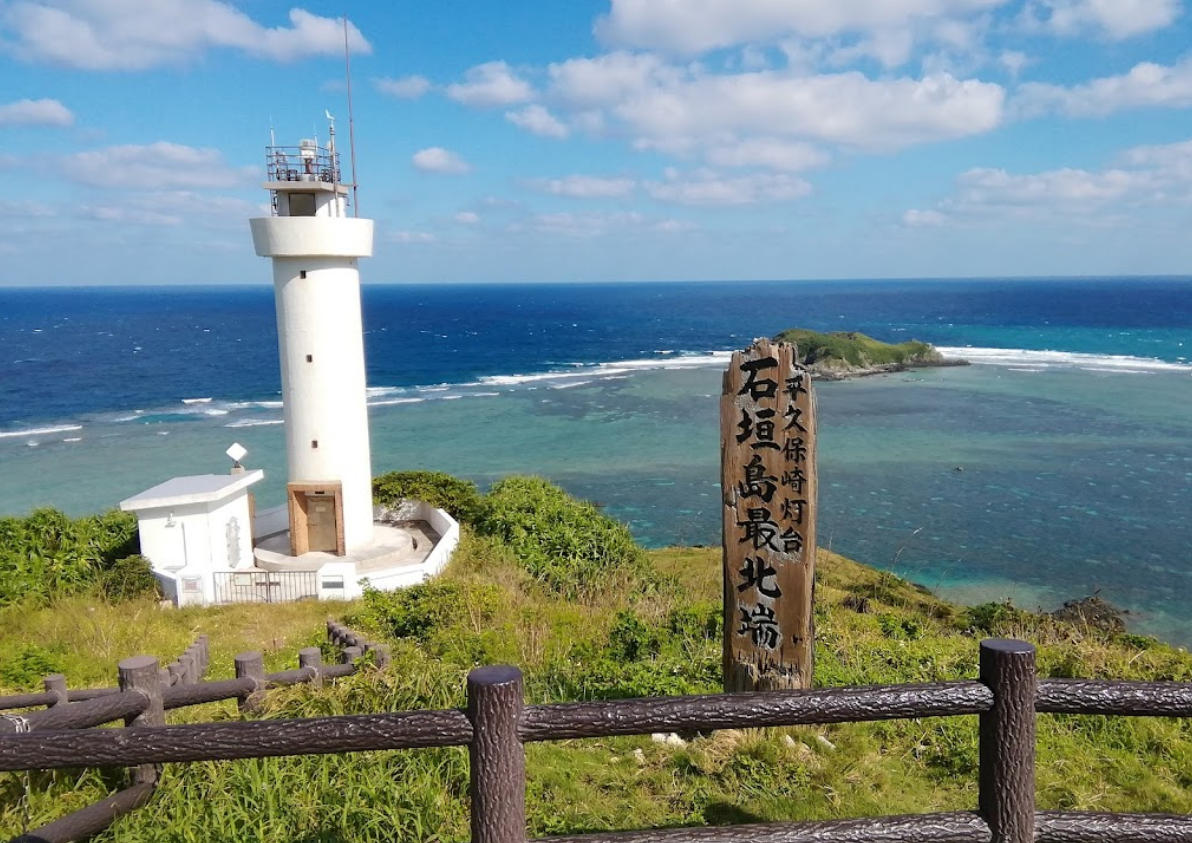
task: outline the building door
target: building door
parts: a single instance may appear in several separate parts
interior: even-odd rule
[[[308,493],[306,497],[308,536],[308,551],[321,551],[333,553],[337,551],[336,507],[333,496]]]
[[[345,553],[343,534],[342,488],[341,483],[289,483],[288,489],[290,524],[291,554],[296,557],[314,551],[326,552],[341,556]]]

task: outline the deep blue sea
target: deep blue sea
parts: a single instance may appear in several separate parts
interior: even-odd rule
[[[510,472],[540,472],[627,522],[644,544],[719,544],[718,403],[720,377],[730,351],[789,327],[861,331],[883,340],[926,340],[975,364],[820,385],[821,544],[964,601],[1012,598],[1019,606],[1048,608],[1095,592],[1132,612],[1132,627],[1192,646],[1192,363],[1192,279],[1115,279],[480,286],[365,286],[364,303],[375,471],[430,467],[473,478],[483,485]],[[227,471],[224,450],[235,440],[251,449],[246,463],[267,470],[259,495],[264,505],[284,500],[284,460],[272,288],[0,289],[0,513],[22,513],[45,503],[76,513],[99,510],[177,474]]]

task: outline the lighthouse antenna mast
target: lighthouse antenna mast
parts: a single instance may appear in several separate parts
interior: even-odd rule
[[[349,139],[352,187],[352,204],[354,217],[359,217],[358,194],[358,186],[356,174],[356,158],[354,138],[354,124],[352,100],[350,69],[350,58],[347,14],[343,18],[345,65],[349,130]]]

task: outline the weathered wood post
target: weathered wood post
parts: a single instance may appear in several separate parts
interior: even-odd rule
[[[199,679],[203,678],[206,674],[209,667],[210,659],[210,648],[209,635],[203,634],[196,639],[196,645],[199,656]]]
[[[150,703],[141,714],[126,719],[125,727],[164,726],[166,722],[163,703],[163,692],[158,659],[148,656],[137,656],[122,660],[118,664],[119,687],[122,692],[135,691],[145,695]],[[133,784],[154,784],[158,779],[160,770],[155,764],[142,764],[133,771]]]
[[[979,810],[992,831],[992,843],[1033,843],[1035,827],[1035,707],[1036,689],[1035,648],[1027,642],[1005,639],[989,639],[980,643],[980,678],[994,694],[993,709],[980,715],[979,728],[980,773],[979,784]]]
[[[266,684],[262,653],[253,651],[239,654],[234,657],[235,674],[237,678],[250,678],[254,680],[254,689],[238,698],[238,709],[242,714],[251,712],[258,707],[264,696]]]
[[[48,707],[64,704],[68,702],[68,692],[66,679],[63,674],[54,674],[43,677],[43,687],[45,692],[51,693],[55,694],[57,698],[55,702],[51,702]]]
[[[301,648],[298,654],[298,660],[299,668],[310,671],[310,683],[313,687],[317,688],[322,686],[322,680],[319,672],[319,668],[322,662],[321,650],[317,647]]]
[[[726,692],[810,688],[813,674],[813,597],[816,539],[816,405],[809,371],[797,363],[796,346],[760,339],[743,352],[735,352],[724,380],[721,407],[724,591],[724,685]]]
[[[362,649],[358,646],[351,646],[343,648],[341,655],[341,662],[344,664],[354,664],[362,655]]]
[[[469,745],[471,816],[471,838],[474,843],[524,843],[526,835],[525,794],[525,751],[518,732],[524,706],[523,676],[518,668],[510,666],[487,666],[470,671],[467,681],[467,712],[473,727],[473,738]]]

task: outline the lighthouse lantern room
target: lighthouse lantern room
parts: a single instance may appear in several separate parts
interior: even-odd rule
[[[290,553],[296,557],[315,550],[342,556],[371,543],[373,538],[371,467],[358,259],[373,255],[373,221],[347,215],[350,185],[343,184],[332,124],[329,144],[321,148],[315,140],[301,140],[297,147],[267,146],[265,187],[271,194],[272,215],[249,221],[256,253],[272,259],[287,453]]]

